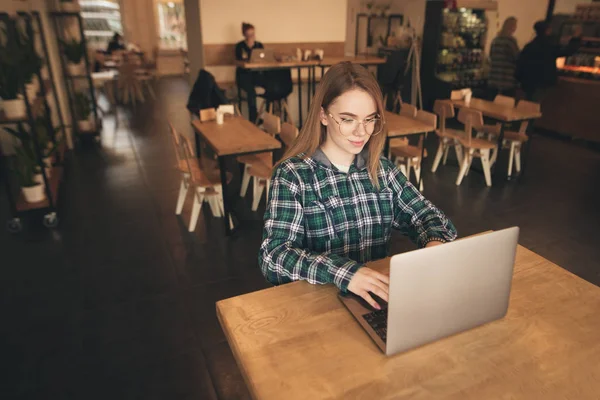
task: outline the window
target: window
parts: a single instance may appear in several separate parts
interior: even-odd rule
[[[80,0],[81,12],[84,28],[84,34],[87,40],[89,48],[100,48],[105,49],[115,32],[123,35],[120,10],[118,0]]]
[[[184,6],[181,0],[177,1],[157,0],[158,33],[159,35],[159,47],[162,49],[178,49],[180,48],[187,49],[186,30],[184,10]]]

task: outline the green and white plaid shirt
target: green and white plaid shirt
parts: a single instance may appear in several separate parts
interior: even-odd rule
[[[311,283],[333,283],[343,291],[347,290],[348,284],[356,271],[368,261],[387,257],[392,227],[397,229],[422,248],[430,241],[435,240],[446,242],[454,240],[457,236],[456,229],[443,213],[422,196],[393,163],[382,157],[378,176],[380,189],[376,189],[371,182],[367,169],[366,152],[359,154],[347,174],[337,170],[319,148],[313,156],[303,159],[296,157],[287,160],[277,167],[273,175],[265,217],[263,240],[259,253],[259,262],[263,274],[273,285],[298,280],[306,280]]]

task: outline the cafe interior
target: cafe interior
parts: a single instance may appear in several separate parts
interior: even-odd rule
[[[0,5],[0,202],[0,399],[600,399],[600,188],[600,99],[600,0],[3,0]],[[337,121],[333,105],[347,95],[371,93],[359,84],[325,105],[330,77],[343,69],[377,85],[370,104],[382,104],[375,114],[356,113]],[[364,134],[381,145],[381,166],[394,181],[377,190],[361,149],[351,154],[351,166],[334,162],[331,137]],[[287,153],[303,147],[312,131],[322,138],[311,150]],[[369,245],[383,239],[384,254]],[[367,205],[377,218],[364,215]]]

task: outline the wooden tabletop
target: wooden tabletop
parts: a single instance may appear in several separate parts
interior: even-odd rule
[[[374,65],[383,64],[386,62],[386,58],[370,56],[372,57],[358,56],[331,57],[326,56],[320,63],[320,65],[327,66],[331,66],[336,64],[342,62],[348,61],[354,64],[369,65]]]
[[[600,392],[600,289],[570,273],[520,245],[517,252],[509,309],[505,318],[398,355],[386,358],[337,298],[337,289],[331,285],[311,285],[306,282],[296,282],[224,300],[217,303],[217,312],[226,336],[251,393],[257,399],[454,399],[597,399]],[[379,271],[390,267],[388,259],[370,264]]]
[[[263,69],[282,69],[302,67],[308,67],[315,66],[319,65],[319,61],[315,60],[305,61],[299,61],[294,60],[290,61],[276,61],[255,63],[242,61],[236,61],[236,66],[246,69],[258,70]]]
[[[385,111],[385,116],[388,133],[388,137],[392,138],[394,137],[405,136],[414,134],[418,134],[435,131],[436,127],[423,122],[414,118],[409,117],[397,114],[389,111]]]
[[[468,107],[463,100],[451,100],[452,104],[457,108],[468,108],[480,111],[482,112],[483,116],[489,117],[504,122],[509,122],[540,118],[543,115],[539,112],[535,112],[520,110],[516,108],[503,106],[493,102],[476,98],[472,98]]]
[[[198,120],[193,120],[192,125],[197,133],[205,140],[218,156],[233,155],[264,151],[268,151],[281,148],[281,143],[273,137],[269,135],[247,120],[242,117],[225,116],[224,123],[220,126],[216,121],[202,122]]]

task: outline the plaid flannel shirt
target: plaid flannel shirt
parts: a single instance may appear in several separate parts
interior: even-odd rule
[[[445,242],[454,240],[457,235],[455,228],[442,212],[424,198],[397,168],[387,158],[381,157],[379,172],[379,190],[372,185],[367,169],[366,152],[359,154],[347,174],[337,170],[319,148],[311,158],[296,157],[286,160],[274,170],[264,224],[263,240],[259,253],[259,262],[263,275],[274,285],[302,279],[317,284],[333,283],[344,292],[356,271],[368,261],[384,258],[388,256],[391,229],[395,228],[406,235],[421,248],[433,240]]]

